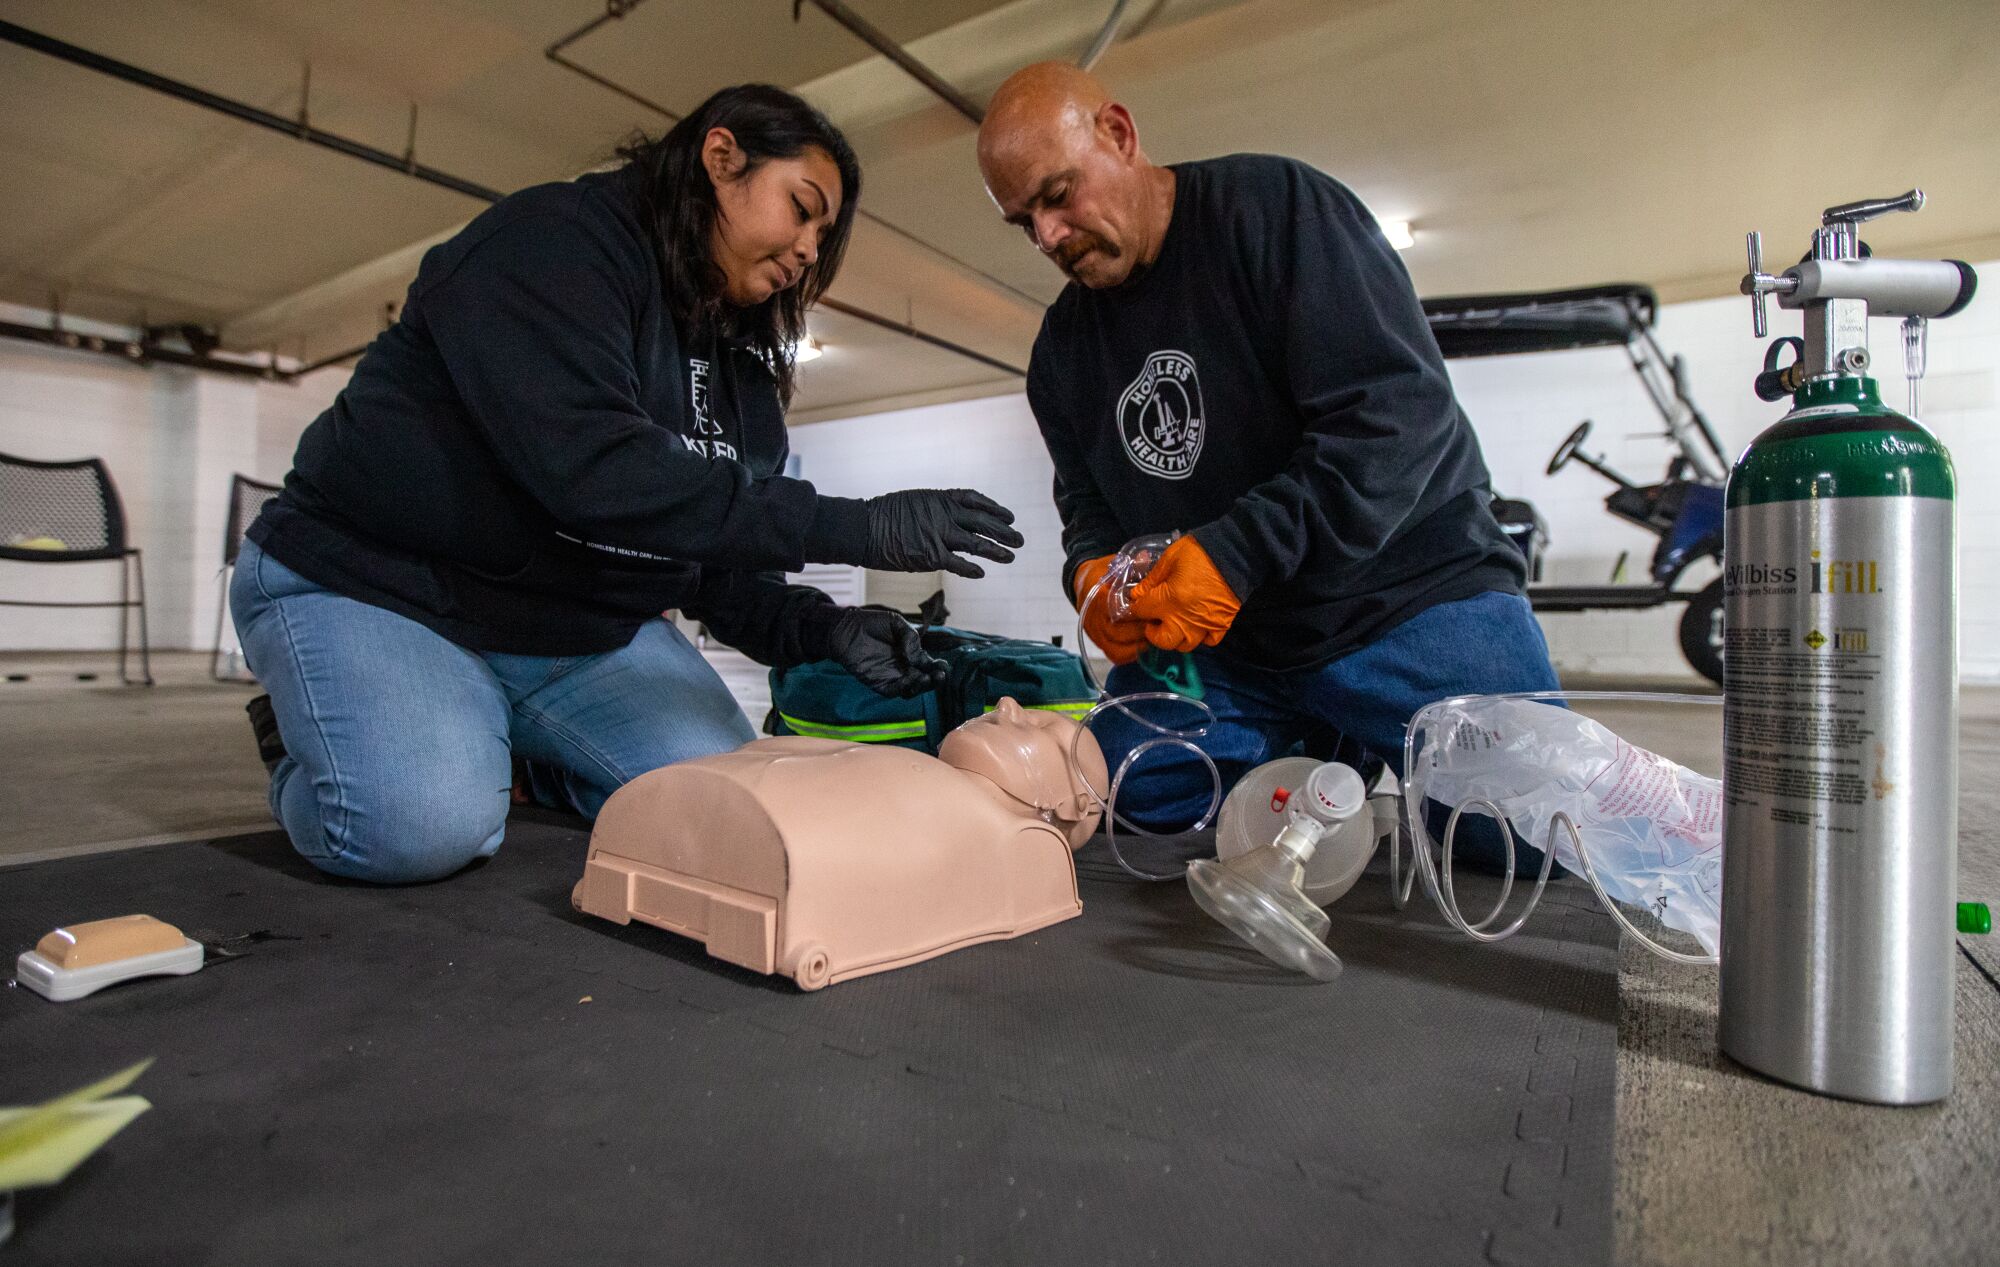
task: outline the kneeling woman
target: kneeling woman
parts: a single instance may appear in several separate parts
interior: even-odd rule
[[[850,146],[826,118],[783,90],[752,85],[720,91],[660,140],[627,148],[622,168],[512,194],[425,256],[399,320],[372,344],[338,398],[304,433],[283,492],[249,530],[230,594],[247,659],[270,693],[250,710],[271,775],[270,805],[300,853],[328,873],[387,883],[441,878],[501,844],[514,753],[556,772],[562,797],[587,817],[623,782],[664,764],[739,747],[755,734],[719,677],[661,613],[680,608],[756,659],[777,666],[835,657],[884,693],[921,690],[935,667],[899,616],[846,608],[777,576],[812,561],[981,575],[959,552],[1005,562],[1020,540],[1007,510],[971,491],[907,490],[864,500],[826,496],[785,475],[785,410],[806,312],[832,282],[852,224],[860,172]]]

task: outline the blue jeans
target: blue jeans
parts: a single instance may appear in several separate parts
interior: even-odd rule
[[[1285,672],[1257,669],[1204,648],[1191,656],[1216,719],[1199,745],[1217,765],[1225,792],[1249,769],[1303,747],[1309,754],[1332,759],[1336,742],[1343,737],[1402,773],[1404,735],[1410,719],[1425,705],[1455,695],[1560,689],[1543,635],[1526,599],[1509,593],[1489,592],[1426,609],[1370,644],[1317,668]],[[1205,766],[1183,747],[1163,746],[1140,756],[1120,788],[1119,812],[1149,830],[1179,830],[1193,823],[1209,807],[1213,785]],[[1115,710],[1106,710],[1093,727],[1113,771],[1134,747],[1157,734]],[[1455,855],[1476,863],[1497,865],[1502,857],[1498,832],[1473,830]],[[1124,665],[1111,672],[1106,685],[1114,696],[1164,688],[1139,665]],[[1184,729],[1201,721],[1198,711],[1180,705],[1143,703],[1131,708],[1158,724]]]
[[[229,598],[246,660],[268,692],[288,754],[272,773],[271,810],[305,859],[328,873],[387,884],[437,879],[499,849],[509,808],[513,752],[547,768],[559,798],[590,819],[614,790],[640,774],[677,761],[734,749],[756,735],[718,675],[670,622],[652,620],[621,650],[589,656],[543,657],[470,651],[406,617],[336,594],[302,577],[246,541],[239,556]]]

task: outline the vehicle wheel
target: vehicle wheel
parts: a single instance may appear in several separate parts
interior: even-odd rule
[[[815,991],[824,987],[830,979],[830,958],[825,948],[816,942],[802,947],[797,958],[793,975],[796,984],[802,991]]]
[[[1723,591],[1721,578],[1717,578],[1697,593],[1688,601],[1680,622],[1679,635],[1684,656],[1695,670],[1719,686],[1724,684],[1723,636]]]

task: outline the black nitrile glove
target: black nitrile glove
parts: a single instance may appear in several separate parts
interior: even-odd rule
[[[867,544],[863,566],[888,570],[923,572],[941,568],[972,579],[985,575],[979,566],[957,556],[961,552],[1006,564],[1015,558],[1009,547],[1024,544],[1021,534],[1012,528],[1013,512],[974,490],[918,490],[893,492],[866,500]]]
[[[876,609],[843,608],[828,633],[829,655],[878,694],[902,698],[913,697],[942,683],[948,671],[945,662],[922,649],[918,631],[898,613]]]

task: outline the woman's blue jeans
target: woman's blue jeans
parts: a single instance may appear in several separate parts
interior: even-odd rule
[[[552,772],[553,791],[589,819],[629,779],[674,762],[733,749],[757,737],[724,683],[691,644],[665,619],[650,620],[622,650],[579,657],[542,657],[469,651],[409,618],[331,592],[302,577],[246,541],[239,556],[229,598],[246,661],[268,691],[288,754],[272,773],[271,809],[303,857],[330,874],[387,884],[437,879],[497,850],[503,838],[512,782],[510,756],[516,752]]]

